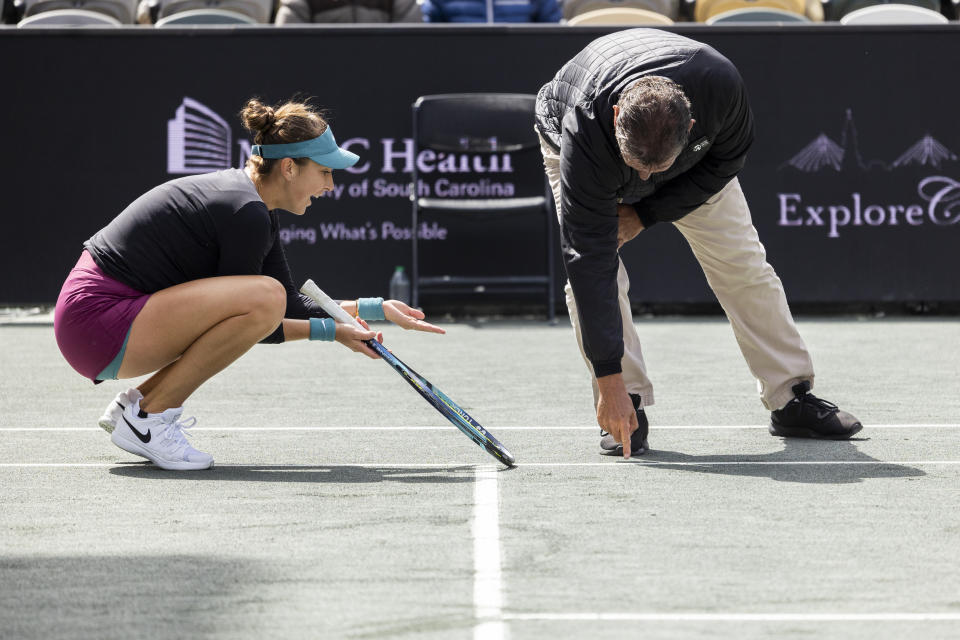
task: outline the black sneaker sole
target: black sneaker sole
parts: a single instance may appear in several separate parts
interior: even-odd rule
[[[771,423],[768,430],[771,435],[782,437],[789,437],[815,439],[838,440],[846,440],[862,430],[862,424],[858,423],[852,426],[848,431],[844,433],[824,434],[808,428],[794,427],[788,427]]]

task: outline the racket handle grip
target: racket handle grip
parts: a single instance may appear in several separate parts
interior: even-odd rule
[[[312,279],[308,279],[302,286],[300,292],[318,303],[323,310],[327,313],[336,321],[345,324],[349,324],[357,327],[363,329],[361,324],[341,307],[315,284]]]
[[[385,358],[385,354],[390,353],[386,347],[378,341],[374,339],[370,340],[365,340],[364,343],[365,344],[378,355]]]

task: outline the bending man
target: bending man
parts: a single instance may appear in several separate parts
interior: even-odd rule
[[[561,242],[568,279],[566,300],[582,353],[591,370],[602,452],[627,457],[647,451],[648,422],[643,408],[654,403],[653,388],[646,371],[628,297],[629,279],[617,252],[621,246],[655,223],[672,222],[686,238],[731,324],[747,364],[758,381],[762,403],[772,412],[770,432],[777,436],[846,439],[862,429],[859,420],[812,394],[814,373],[811,359],[793,321],[780,280],[766,259],[737,178],[753,139],[753,120],[743,81],[733,64],[710,47],[684,37],[652,29],[620,31],[595,40],[569,62],[539,91],[536,118],[547,175],[555,198],[561,226]]]

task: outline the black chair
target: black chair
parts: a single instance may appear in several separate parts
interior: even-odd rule
[[[488,294],[541,292],[545,294],[549,321],[555,322],[554,296],[555,280],[553,198],[544,173],[539,141],[534,128],[535,95],[526,94],[479,93],[431,95],[418,98],[412,106],[414,155],[411,190],[412,214],[412,235],[411,302],[418,306],[421,291],[437,294],[450,294],[471,292]],[[535,274],[491,275],[437,274],[425,276],[421,272],[421,250],[418,234],[421,218],[432,213],[496,221],[534,214],[542,216],[545,242],[543,271]],[[538,185],[528,194],[517,193],[518,189],[509,194],[482,192],[472,197],[456,196],[422,197],[418,192],[421,152],[431,150],[439,166],[445,158],[462,168],[493,167],[509,162],[520,180],[514,184]],[[498,265],[492,249],[482,262],[487,271]]]

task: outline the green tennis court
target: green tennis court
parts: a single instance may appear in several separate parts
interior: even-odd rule
[[[800,319],[797,323],[815,358],[818,394],[857,414],[866,427],[851,441],[784,440],[767,434],[765,413],[726,322],[720,319],[636,318],[659,402],[649,409],[652,452],[628,462],[600,456],[587,375],[570,328],[533,322],[450,323],[445,338],[386,330],[385,343],[472,414],[516,455],[517,468],[506,470],[444,420],[383,363],[365,360],[336,345],[259,345],[190,398],[185,415],[197,415],[194,444],[215,456],[216,468],[201,472],[164,472],[114,447],[95,421],[122,383],[89,384],[61,359],[50,326],[0,326],[0,496],[0,638],[224,638],[251,637],[395,638],[954,638],[960,636],[960,582],[956,561],[960,535],[960,359],[960,322],[953,319]]]

